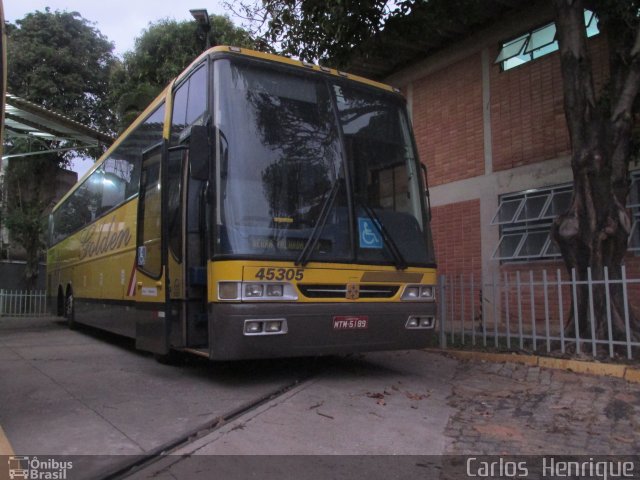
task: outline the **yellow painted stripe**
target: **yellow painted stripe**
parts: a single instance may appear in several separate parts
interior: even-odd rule
[[[438,349],[426,349],[427,351],[448,354],[460,359],[485,361],[497,363],[504,362],[518,363],[533,366],[570,371],[587,374],[602,376],[609,376],[618,378],[622,378],[633,383],[640,383],[640,369],[638,369],[621,364],[598,363],[594,362],[568,359],[562,359],[529,355],[521,355],[509,353],[498,353],[474,351],[448,350]]]
[[[225,46],[216,46],[204,52],[197,58],[181,73],[177,79],[178,82],[187,75],[197,65],[207,56],[214,53],[229,53],[240,56],[247,56],[264,60],[275,62],[313,71],[328,73],[340,77],[346,78],[384,90],[399,93],[392,86],[356,75],[330,68],[322,68],[318,65],[305,63],[299,60],[263,52],[256,51],[246,48],[240,48]]]
[[[15,453],[12,447],[1,426],[0,427],[0,456],[11,456],[15,454]]]

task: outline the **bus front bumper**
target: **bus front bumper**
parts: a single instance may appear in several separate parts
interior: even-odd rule
[[[228,304],[212,303],[209,307],[209,355],[212,360],[246,359],[344,354],[367,351],[417,349],[426,347],[435,333],[436,303],[410,303],[327,303],[317,304],[254,303]],[[286,333],[246,334],[246,322],[267,322],[272,321],[286,321]],[[433,320],[431,328],[411,327],[409,323],[410,318],[426,321]]]

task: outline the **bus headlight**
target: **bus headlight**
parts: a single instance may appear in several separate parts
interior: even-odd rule
[[[267,284],[266,287],[266,296],[269,297],[282,297],[283,295],[283,285],[281,284]]]
[[[246,297],[262,297],[263,295],[264,290],[264,286],[261,284],[246,284],[245,287],[244,292]]]
[[[296,289],[293,284],[286,282],[242,282],[222,281],[218,283],[218,300],[233,301],[294,301],[298,300],[298,294]]]
[[[407,286],[404,292],[402,299],[405,300],[414,300],[419,298],[420,292],[419,287]]]
[[[432,300],[434,296],[434,291],[433,286],[422,286],[420,289],[420,298],[427,300]]]
[[[435,300],[435,285],[407,285],[404,290],[401,299],[404,301],[426,301],[431,302]]]

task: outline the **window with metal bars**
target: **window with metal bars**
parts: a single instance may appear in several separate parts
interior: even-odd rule
[[[550,188],[530,190],[501,196],[498,209],[492,220],[491,224],[500,226],[500,238],[493,255],[493,259],[504,260],[523,260],[555,258],[560,257],[560,251],[550,235],[551,227],[554,218],[568,208],[572,193],[572,188],[569,184]]]
[[[542,189],[534,189],[501,196],[498,208],[490,224],[500,226],[500,236],[498,244],[493,254],[493,259],[505,261],[524,260],[528,261],[533,260],[560,258],[560,250],[550,234],[553,220],[557,215],[566,211],[570,204],[572,193],[571,183]],[[629,239],[628,248],[630,252],[640,253],[640,169],[631,173],[631,184],[628,207],[630,211],[632,224]]]
[[[500,52],[495,61],[496,64],[500,62],[503,72],[558,50],[558,46],[555,23],[552,22],[548,24],[526,33],[515,38],[502,43]],[[587,37],[592,37],[599,33],[597,16],[591,11],[585,9],[584,14]]]

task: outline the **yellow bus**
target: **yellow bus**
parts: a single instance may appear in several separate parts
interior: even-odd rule
[[[67,318],[70,326],[82,323],[134,338],[137,348],[163,356],[182,350],[215,360],[336,354],[363,351],[422,348],[434,333],[436,268],[429,223],[426,174],[418,159],[404,99],[394,88],[335,70],[264,53],[219,45],[202,54],[161,94],[56,206],[50,217],[47,282],[51,309]]]

